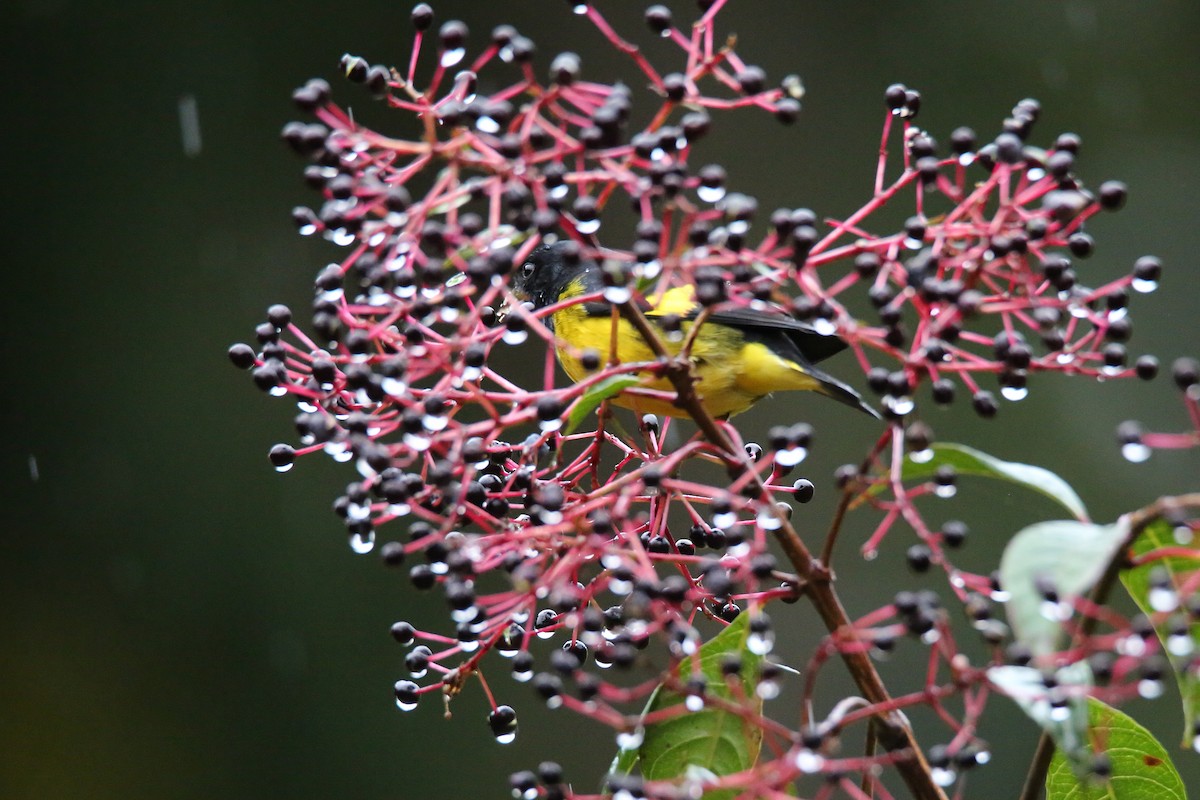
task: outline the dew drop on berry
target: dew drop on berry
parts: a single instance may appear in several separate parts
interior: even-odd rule
[[[1150,458],[1152,451],[1150,447],[1140,442],[1130,442],[1122,445],[1121,450],[1121,455],[1128,461],[1132,463],[1142,463]]]
[[[365,554],[371,552],[375,545],[375,531],[372,528],[364,533],[355,531],[349,535],[349,544],[353,552],[357,554]]]

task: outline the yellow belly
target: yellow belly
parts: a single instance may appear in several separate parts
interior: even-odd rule
[[[779,357],[761,343],[747,342],[738,330],[722,325],[709,324],[694,341],[691,352],[696,393],[710,415],[721,417],[741,413],[763,397],[775,391],[816,389],[820,385],[791,362]],[[589,316],[581,306],[572,306],[554,314],[555,331],[559,340],[572,346],[558,348],[557,355],[567,375],[576,382],[590,375],[577,358],[586,348],[599,352],[602,368],[610,362],[614,320],[608,317]],[[618,327],[617,363],[655,362],[655,355],[627,321],[620,319],[615,323]],[[638,412],[669,416],[685,415],[682,410],[669,401],[626,392],[614,398],[612,403]],[[671,337],[664,333],[660,337],[666,349],[673,355],[678,354],[691,324],[684,322],[681,336]],[[646,374],[640,386],[652,390],[675,393],[667,378]]]

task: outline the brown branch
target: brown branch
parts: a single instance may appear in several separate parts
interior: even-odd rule
[[[676,404],[695,422],[706,439],[724,453],[730,466],[738,470],[753,483],[762,497],[769,500],[769,494],[759,475],[745,464],[744,454],[737,451],[718,423],[704,407],[695,391],[690,359],[674,357],[666,350],[657,333],[634,303],[620,305],[620,312],[662,362],[663,374],[671,383],[677,394]],[[853,636],[853,626],[832,584],[832,577],[824,565],[811,554],[787,518],[777,513],[781,526],[774,533],[783,551],[801,579],[807,582],[807,594],[830,634],[836,637]],[[913,732],[901,714],[894,712],[879,712],[875,718],[878,723],[878,740],[888,751],[907,750],[910,757],[896,762],[897,770],[916,800],[946,800],[945,792],[933,781],[931,769]],[[839,647],[839,653],[862,695],[873,704],[882,705],[890,703],[891,699],[882,680],[868,654],[861,650],[848,651]]]
[[[1200,493],[1192,493],[1184,495],[1164,497],[1147,506],[1126,514],[1130,531],[1120,546],[1116,549],[1104,572],[1089,594],[1089,602],[1096,606],[1103,605],[1126,565],[1126,554],[1128,549],[1147,526],[1181,507],[1200,508]],[[1047,732],[1043,732],[1040,738],[1023,787],[1019,800],[1036,800],[1040,795],[1055,749],[1053,738]],[[1085,616],[1081,621],[1074,638],[1074,644],[1078,645],[1095,631],[1099,619],[1094,616]]]

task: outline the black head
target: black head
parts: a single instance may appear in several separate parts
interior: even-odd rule
[[[519,298],[533,303],[535,308],[542,308],[557,302],[562,291],[571,280],[586,271],[588,264],[579,257],[577,246],[572,242],[560,242],[552,245],[542,245],[532,251],[523,264],[516,269],[512,284],[512,290]]]

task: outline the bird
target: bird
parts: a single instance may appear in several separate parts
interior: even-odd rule
[[[737,307],[709,311],[690,348],[696,395],[709,414],[722,420],[743,412],[767,396],[782,391],[812,391],[880,419],[880,415],[852,388],[813,365],[847,348],[846,342],[778,310]],[[579,382],[611,362],[615,324],[616,361],[625,364],[657,361],[656,354],[628,320],[614,316],[612,303],[600,300],[564,305],[546,317],[547,327],[555,333],[557,359],[571,381]],[[581,257],[577,249],[562,242],[538,245],[516,271],[511,283],[514,297],[538,310],[575,298],[602,292],[605,286],[602,268],[596,261]],[[678,354],[703,306],[696,298],[694,286],[688,284],[646,297],[642,309],[647,322],[662,334],[658,337],[672,357]],[[613,403],[641,414],[684,417],[688,413],[671,400],[627,390],[611,399]],[[638,387],[675,394],[670,380],[648,368]]]

